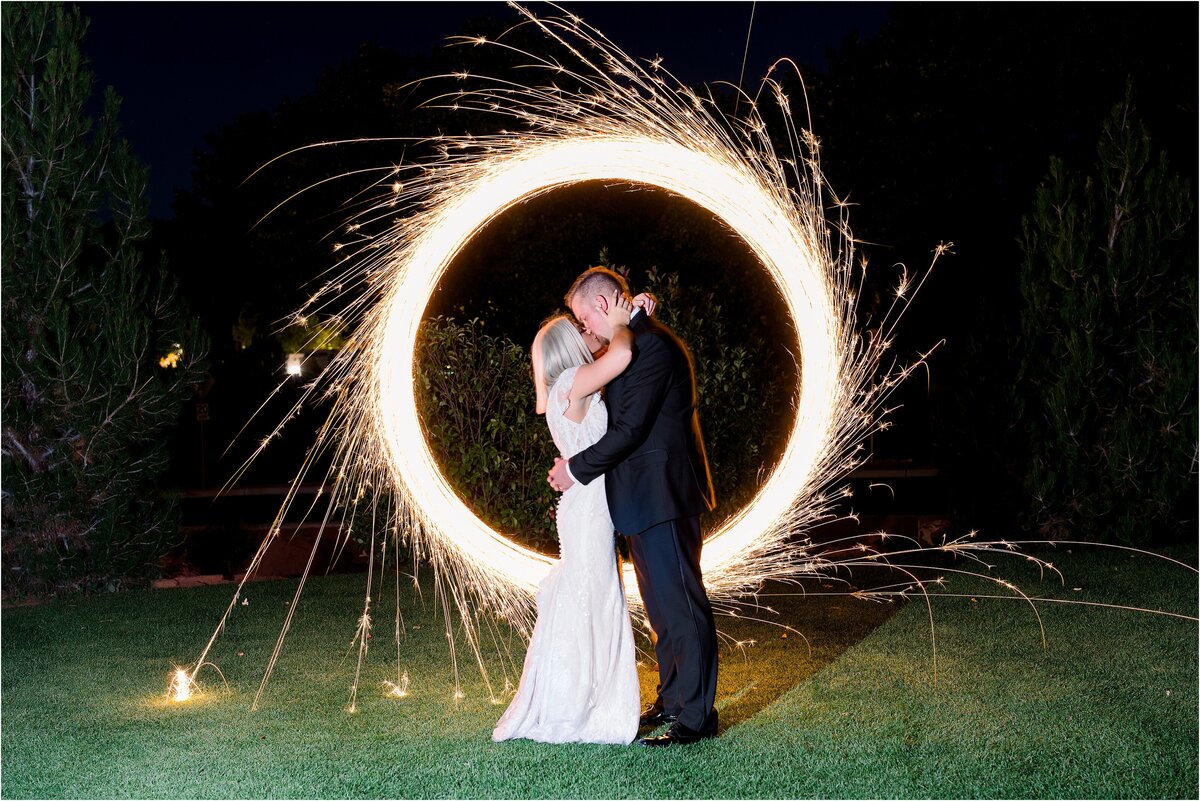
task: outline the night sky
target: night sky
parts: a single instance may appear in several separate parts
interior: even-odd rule
[[[517,22],[519,14],[502,2],[392,3],[81,3],[82,12],[92,21],[84,48],[100,86],[112,85],[123,98],[121,124],[137,155],[151,167],[152,215],[159,218],[170,217],[173,187],[189,188],[194,150],[204,147],[204,136],[245,113],[271,111],[283,100],[309,94],[322,70],[350,59],[364,42],[409,55],[428,55],[473,18],[485,16]],[[827,52],[855,30],[865,39],[877,32],[887,14],[887,3],[689,3],[582,2],[566,5],[635,57],[664,57],[664,65],[686,83],[738,82],[748,29],[752,30],[744,84],[755,85],[775,60],[784,56],[822,70]],[[544,4],[538,12],[548,17],[554,10]]]

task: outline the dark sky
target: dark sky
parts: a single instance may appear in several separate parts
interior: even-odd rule
[[[168,218],[173,188],[190,186],[193,151],[204,146],[204,136],[244,113],[274,109],[282,99],[308,94],[323,69],[349,59],[363,42],[412,55],[428,55],[475,17],[519,20],[517,13],[503,2],[287,3],[84,3],[81,10],[92,21],[84,48],[100,86],[112,85],[123,98],[122,128],[138,156],[151,167],[152,215]],[[886,15],[887,3],[709,2],[581,2],[566,5],[635,57],[664,57],[664,66],[687,83],[738,81],[748,28],[751,32],[745,84],[754,86],[773,61],[784,56],[823,70],[826,52],[854,30],[865,39],[877,32]],[[547,4],[531,4],[544,17],[554,12]]]

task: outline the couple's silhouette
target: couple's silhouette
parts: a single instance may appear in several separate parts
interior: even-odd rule
[[[714,496],[699,424],[692,357],[684,344],[652,316],[654,301],[646,296],[631,299],[624,278],[608,269],[594,267],[578,277],[565,297],[575,319],[562,314],[546,321],[535,338],[531,352],[538,404],[561,455],[547,477],[553,489],[563,492],[556,516],[561,558],[538,588],[538,614],[517,693],[492,734],[495,740],[526,738],[546,742],[630,743],[641,726],[671,725],[665,733],[638,740],[649,747],[689,744],[716,735],[715,688],[717,676],[716,632],[700,569],[700,514],[713,508]],[[641,715],[632,631],[614,548],[614,533],[626,536],[645,610],[654,633],[659,682],[655,699]]]

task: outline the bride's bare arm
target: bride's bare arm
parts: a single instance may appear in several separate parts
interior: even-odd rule
[[[602,388],[626,369],[632,358],[633,332],[628,328],[633,305],[617,291],[609,301],[606,317],[612,329],[612,335],[607,351],[597,360],[579,367],[568,397],[571,402],[590,395]]]

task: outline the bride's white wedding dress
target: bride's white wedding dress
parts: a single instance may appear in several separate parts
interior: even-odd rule
[[[576,742],[629,744],[637,734],[640,696],[631,625],[616,560],[613,531],[602,476],[586,486],[575,484],[562,495],[557,509],[556,523],[560,544],[560,559],[540,584],[537,596],[537,617],[516,695],[493,731],[493,741],[522,738],[551,743]],[[607,409],[596,392],[582,421],[578,424],[563,416],[577,367],[561,373],[549,393],[546,417],[554,442],[565,459],[599,441],[607,429]]]

